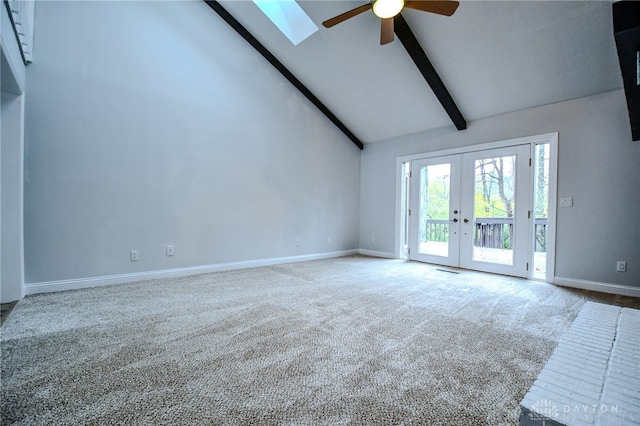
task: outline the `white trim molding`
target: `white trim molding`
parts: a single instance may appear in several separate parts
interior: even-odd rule
[[[397,259],[398,257],[393,253],[378,251],[359,249],[359,254],[366,256],[381,258],[393,259]]]
[[[33,283],[27,283],[25,287],[26,295],[78,289],[101,286],[128,283],[146,280],[165,278],[173,278],[215,272],[244,269],[267,266],[349,256],[359,254],[359,249],[295,256],[251,260],[199,266],[142,272],[83,278]]]
[[[607,293],[625,296],[640,297],[640,287],[636,287],[624,285],[585,280],[560,277],[554,277],[553,283],[560,286]]]
[[[487,150],[519,145],[548,143],[546,142],[557,141],[558,137],[558,132],[522,137],[505,140],[468,145],[460,147],[436,151],[429,151],[417,154],[401,156],[396,159],[397,163],[402,163],[419,159],[445,156]]]

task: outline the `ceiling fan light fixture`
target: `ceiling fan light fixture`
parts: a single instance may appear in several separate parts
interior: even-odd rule
[[[392,18],[399,14],[404,6],[404,0],[375,0],[372,5],[372,9],[375,15],[382,19]]]

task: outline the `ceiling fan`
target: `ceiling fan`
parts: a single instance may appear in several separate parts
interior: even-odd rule
[[[332,27],[344,21],[368,10],[371,9],[375,15],[381,19],[381,31],[380,44],[383,45],[394,41],[394,17],[400,13],[404,7],[448,16],[453,15],[459,5],[459,1],[436,0],[432,1],[422,0],[372,0],[370,3],[363,5],[341,14],[322,23],[327,28]]]

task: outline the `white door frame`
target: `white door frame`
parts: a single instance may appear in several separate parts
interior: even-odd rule
[[[396,161],[396,206],[395,229],[395,258],[406,258],[402,245],[403,238],[402,233],[402,210],[403,164],[410,161],[419,159],[460,154],[518,145],[529,144],[532,157],[536,145],[549,143],[550,149],[548,211],[547,233],[548,233],[545,282],[552,283],[555,275],[555,249],[557,196],[558,132],[512,139],[431,152],[398,157]],[[528,278],[532,278],[533,268],[530,268]],[[533,192],[529,195],[533,198]]]

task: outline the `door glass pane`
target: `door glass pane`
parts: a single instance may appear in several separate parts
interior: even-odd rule
[[[534,191],[535,206],[534,210],[535,214],[534,229],[534,267],[533,278],[546,279],[547,234],[548,210],[549,176],[550,143],[540,144],[535,146],[534,167]]]
[[[450,182],[451,164],[439,164],[426,166],[420,169],[420,200],[419,223],[419,253],[424,254],[447,257],[449,253],[449,221],[450,199]]]
[[[474,211],[474,241],[473,260],[508,265],[513,265],[515,194],[515,178],[516,155],[475,160],[475,188]]]

